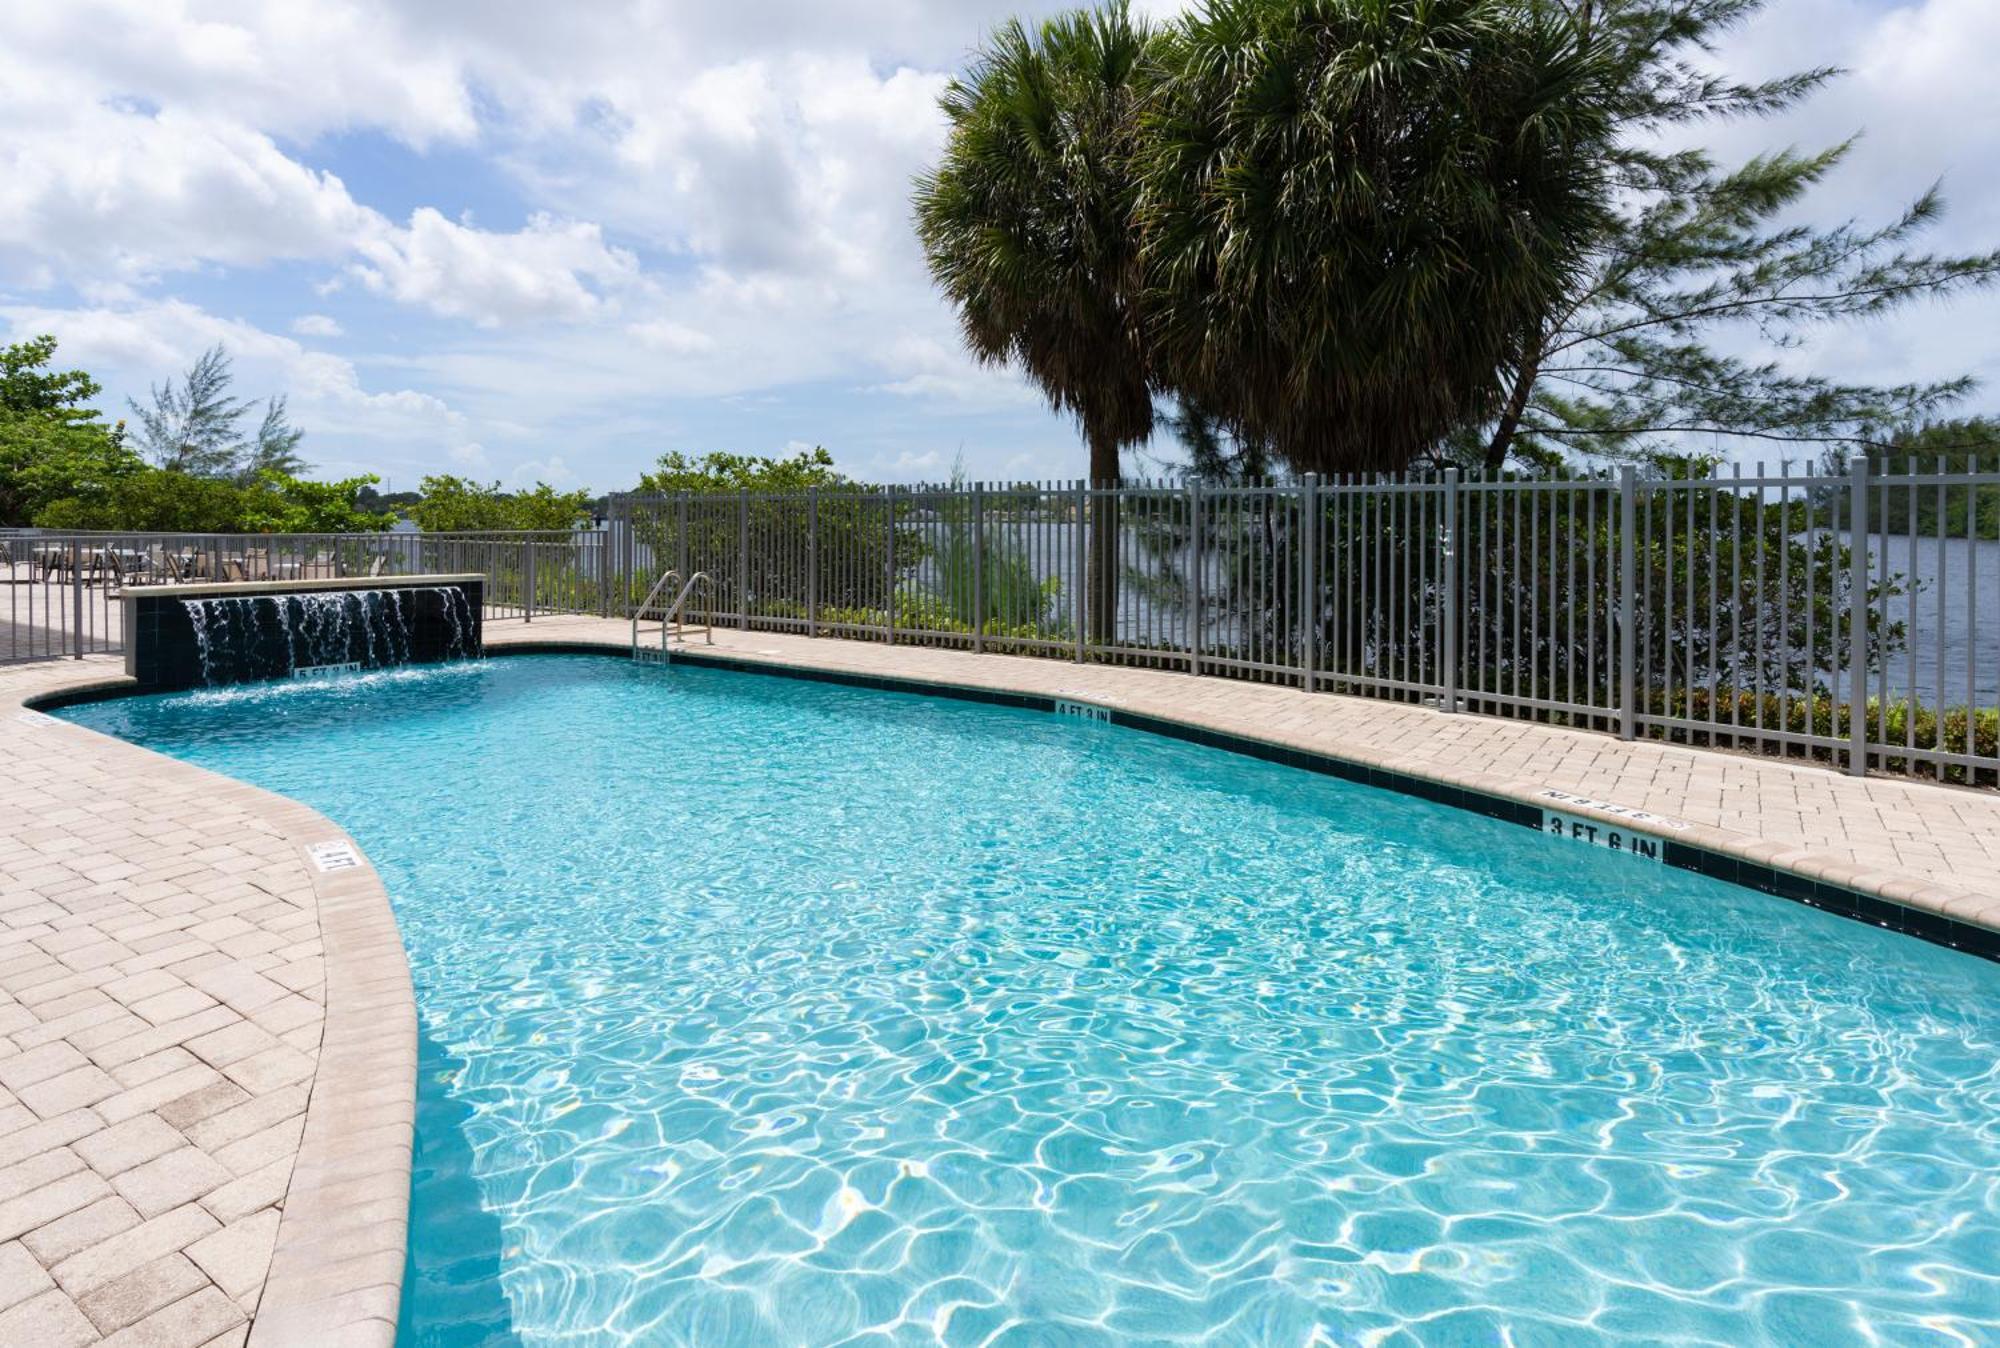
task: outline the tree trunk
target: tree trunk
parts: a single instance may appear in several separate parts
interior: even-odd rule
[[[1539,372],[1540,349],[1539,341],[1523,352],[1522,363],[1506,405],[1485,454],[1484,467],[1489,471],[1496,472],[1503,468]]]
[[[1115,640],[1119,575],[1117,561],[1117,500],[1114,496],[1091,497],[1085,596],[1088,640],[1095,645],[1108,645]],[[1120,454],[1118,442],[1105,435],[1090,435],[1089,477],[1092,488],[1116,488],[1120,477]]]

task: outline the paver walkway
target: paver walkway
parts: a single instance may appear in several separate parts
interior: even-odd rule
[[[35,695],[119,677],[115,657],[0,668],[0,1345],[57,1348],[97,1341],[170,1345],[231,1344],[390,1343],[403,1257],[414,1073],[414,1003],[386,897],[366,864],[322,874],[303,849],[341,835],[308,807],[18,708]],[[1817,768],[1261,685],[1055,661],[724,630],[712,650],[735,659],[1078,698],[1521,797],[1550,786],[1689,821],[1687,839],[1857,886],[2000,930],[2000,795],[1882,778],[1856,779]],[[626,647],[628,624],[582,617],[490,624],[489,646],[546,640]]]
[[[323,877],[307,864],[302,845],[340,836],[314,811],[238,782],[19,708],[37,694],[121,675],[121,663],[102,658],[0,668],[0,1148],[0,1345],[55,1348],[99,1342],[159,1345],[244,1344],[261,1303],[257,1342],[390,1341],[403,1256],[415,1043],[406,968],[373,870]],[[266,1289],[287,1208],[291,1273],[275,1314]],[[327,940],[337,935],[347,955],[338,1013],[328,1016]],[[386,995],[356,980],[388,955]],[[336,1047],[329,1022],[348,1027]]]

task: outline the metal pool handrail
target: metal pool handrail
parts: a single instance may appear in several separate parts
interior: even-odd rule
[[[634,608],[631,623],[631,646],[635,656],[639,646],[639,625],[641,615],[650,607],[661,591],[670,581],[678,579],[679,571],[670,568],[660,575],[639,605]],[[662,643],[663,649],[665,644],[665,622],[663,618],[663,634]]]
[[[709,584],[712,611],[714,598],[714,580],[707,572],[695,572],[686,582],[662,619],[662,650],[666,648],[668,627],[670,623],[678,629],[684,625],[680,616],[687,600],[698,582]],[[705,637],[705,644],[713,645],[713,620],[702,627]]]
[[[661,620],[661,651],[667,651],[670,632],[677,636],[684,625],[681,614],[697,583],[707,583],[713,607],[714,580],[707,572],[697,572],[686,579],[667,608]],[[631,648],[635,659],[639,650],[639,624],[641,615],[650,608],[668,583],[680,579],[678,569],[667,569],[654,583],[642,601],[633,611],[631,634]],[[703,627],[706,643],[713,645],[713,625],[711,621]]]

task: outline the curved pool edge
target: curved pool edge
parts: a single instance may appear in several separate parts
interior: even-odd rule
[[[356,847],[356,867],[314,874],[326,960],[326,1023],[319,1063],[269,1275],[248,1342],[255,1348],[330,1341],[393,1346],[407,1255],[417,1062],[417,1014],[407,956],[385,889],[374,869]],[[347,838],[332,828],[319,841]],[[300,805],[301,814],[325,823],[319,814]]]
[[[0,682],[0,710],[50,724],[31,732],[67,736],[156,780],[225,785],[230,802],[287,843],[305,875],[325,947],[324,1022],[301,1136],[282,1198],[275,1243],[249,1328],[252,1345],[333,1342],[393,1345],[405,1261],[416,1079],[416,1013],[408,963],[385,889],[363,856],[341,871],[319,872],[307,861],[307,847],[347,837],[322,815],[296,801],[35,712],[43,708],[135,694],[136,684],[97,658],[14,668]],[[1471,768],[1423,764],[1351,743],[1335,754],[1307,746],[1304,719],[1248,733],[1222,715],[1165,707],[1125,680],[1118,693],[1061,686],[1137,672],[998,656],[965,666],[965,676],[874,672],[839,665],[842,646],[881,651],[867,643],[814,640],[808,653],[760,650],[772,633],[730,633],[747,639],[676,656],[695,664],[1052,710],[1060,700],[1105,708],[1115,722],[1297,766],[1528,824],[1548,786]],[[1667,841],[1673,863],[1942,944],[1971,941],[1970,952],[2000,959],[2000,899],[1707,825],[1690,823]],[[495,655],[565,652],[630,658],[626,625],[605,623],[602,631],[488,627],[488,650]],[[1568,801],[1564,811],[1613,823],[1630,822],[1587,801]],[[1226,682],[1198,681],[1208,706],[1238,690]],[[1625,746],[1580,732],[1562,732],[1618,751]],[[179,859],[163,851],[159,870]]]
[[[808,678],[891,691],[979,700],[1049,712],[1066,703],[1102,708],[1113,723],[1370,785],[1537,829],[1548,809],[1660,839],[1667,864],[1994,961],[2000,961],[2000,876],[1990,892],[1942,884],[1931,878],[1855,864],[1846,858],[1717,826],[1675,819],[1634,827],[1630,812],[1544,781],[1534,782],[1472,768],[1422,763],[1352,742],[1310,748],[1301,734],[1250,733],[1221,717],[1163,704],[1130,685],[1109,696],[1099,690],[1045,688],[1051,669],[1102,676],[1158,672],[949,651],[954,661],[978,660],[987,674],[995,664],[1027,666],[997,680],[865,670],[803,657],[795,647],[906,650],[829,638],[793,639],[791,650],[745,649],[736,642],[785,641],[778,633],[723,631],[725,646],[697,645],[673,652],[674,661],[766,675]],[[630,658],[629,632],[570,631],[549,636],[529,625],[486,628],[488,655],[574,653]],[[1616,752],[1622,743],[1585,732],[1537,726],[1539,731],[1577,737]],[[1176,673],[1165,676],[1195,684],[1211,697],[1231,684]],[[1432,713],[1440,719],[1505,728],[1520,724]],[[1952,794],[1957,788],[1898,781],[1895,786]],[[1724,758],[1714,750],[1684,749],[1688,754]],[[1328,699],[1338,695],[1294,693],[1299,698]]]
[[[405,1267],[416,1089],[417,1016],[407,957],[386,891],[373,867],[344,831],[309,805],[56,718],[42,717],[37,732],[71,736],[92,756],[110,754],[139,782],[226,783],[231,803],[290,846],[308,887],[323,949],[321,1031],[296,1151],[279,1201],[276,1232],[261,1290],[237,1298],[250,1303],[248,1343],[254,1348],[328,1344],[393,1346]],[[42,709],[138,694],[137,682],[125,676],[107,678],[104,662],[28,666],[37,675],[0,684],[0,710],[32,723]],[[323,869],[311,849],[344,843],[352,854]],[[184,861],[163,844],[151,870],[163,873]]]

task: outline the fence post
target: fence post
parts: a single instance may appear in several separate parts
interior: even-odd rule
[[[1318,582],[1318,474],[1308,473],[1303,479],[1300,491],[1300,520],[1299,533],[1301,553],[1300,592],[1298,606],[1300,621],[1300,646],[1303,669],[1301,685],[1309,693],[1316,689],[1317,641],[1320,613],[1317,590]]]
[[[625,533],[625,564],[623,570],[624,589],[620,609],[620,616],[630,616],[635,603],[634,592],[637,575],[637,539],[636,522],[637,506],[635,501],[627,515]]]
[[[535,541],[531,537],[523,543],[525,557],[523,605],[524,609],[524,622],[531,622],[534,609],[536,588],[535,579]]]
[[[1087,481],[1078,480],[1075,487],[1074,533],[1075,619],[1074,661],[1080,663],[1085,659],[1086,645],[1086,627],[1089,611],[1087,570],[1088,562],[1086,517],[1089,507]]]
[[[806,636],[817,637],[819,599],[818,594],[818,571],[819,555],[818,540],[819,494],[817,486],[810,486],[808,491],[807,588],[807,623]]]
[[[740,490],[738,520],[739,536],[738,628],[745,631],[749,630],[749,581],[750,577],[749,558],[749,531],[748,492],[746,488]]]
[[[1201,498],[1198,479],[1190,478],[1187,489],[1189,515],[1188,610],[1188,638],[1191,673],[1198,676],[1202,673],[1200,650],[1202,627],[1202,525]]]
[[[610,543],[612,526],[610,505],[607,500],[607,514],[602,529],[596,532],[596,564],[599,595],[599,617],[611,618]]]
[[[971,614],[973,621],[972,649],[976,653],[983,651],[983,630],[986,617],[983,565],[984,547],[983,484],[975,484],[972,491],[972,599]]]
[[[1867,496],[1869,468],[1865,453],[1850,462],[1849,550],[1850,554],[1849,641],[1849,698],[1850,740],[1848,769],[1851,775],[1865,776],[1868,769],[1867,724],[1868,622],[1868,577],[1870,554],[1870,523]]]
[[[896,589],[896,569],[895,552],[896,536],[895,513],[896,505],[894,484],[886,487],[887,543],[885,559],[886,586],[885,629],[887,643],[893,645],[896,637],[895,613]]]
[[[73,540],[71,546],[71,565],[73,600],[73,643],[74,658],[81,661],[84,657],[85,599],[82,564],[83,556],[81,540]]]
[[[1636,546],[1636,473],[1632,465],[1624,465],[1619,472],[1620,541],[1619,556],[1619,651],[1620,681],[1619,710],[1620,738],[1629,741],[1636,739]]]
[[[674,568],[684,577],[690,575],[688,537],[689,492],[683,490],[677,497],[677,513]],[[711,605],[721,596],[715,593],[712,585]],[[663,560],[656,555],[652,560],[656,566]],[[711,623],[714,616],[711,612]]]
[[[1461,647],[1459,638],[1461,590],[1458,539],[1460,471],[1455,466],[1443,472],[1441,537],[1443,589],[1440,665],[1442,699],[1441,708],[1446,714],[1458,711],[1459,666]]]

